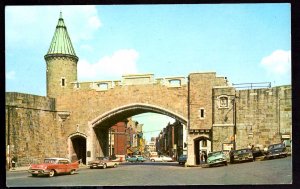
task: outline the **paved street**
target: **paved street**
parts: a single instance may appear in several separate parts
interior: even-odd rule
[[[132,185],[136,186],[143,185],[199,185],[248,184],[288,184],[292,183],[292,160],[291,156],[286,158],[237,164],[225,166],[209,168],[193,167],[187,167],[179,166],[177,162],[161,163],[163,162],[123,163],[116,168],[98,169],[81,168],[76,175],[64,175],[56,176],[51,178],[47,177],[33,177],[25,171],[11,172],[7,172],[7,186],[13,187],[18,186],[127,186]]]

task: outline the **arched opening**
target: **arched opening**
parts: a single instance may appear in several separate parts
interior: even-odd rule
[[[201,154],[205,153],[207,154],[211,152],[211,141],[208,137],[204,136],[202,136],[195,139],[194,140],[194,146],[195,160],[196,165],[198,165],[204,162],[205,160],[203,156],[201,159]]]
[[[116,142],[114,146],[112,140],[122,140],[122,134],[127,135],[132,131],[120,131],[112,128],[113,126],[120,122],[125,122],[125,130],[129,129],[126,122],[127,118],[133,117],[133,116],[145,113],[153,113],[165,115],[172,118],[177,122],[180,123],[182,128],[186,128],[182,126],[187,124],[186,118],[178,114],[160,107],[155,106],[147,104],[129,104],[131,105],[124,106],[110,111],[103,114],[97,118],[90,122],[89,121],[91,132],[95,135],[92,138],[93,141],[88,141],[88,147],[87,151],[91,153],[91,157],[88,157],[88,161],[100,156],[108,156],[117,151],[118,147]],[[177,151],[181,150],[180,153],[182,153],[183,149],[178,149],[176,145],[172,145],[172,151]],[[138,138],[140,137],[137,132],[134,137]],[[115,132],[115,138],[112,138],[112,136]],[[183,148],[183,144],[179,147]],[[181,133],[182,137],[184,135]],[[183,141],[180,142],[183,143]]]
[[[71,157],[71,162],[82,159],[81,160],[81,162],[84,164],[86,164],[86,144],[87,142],[86,137],[83,136],[78,134],[79,135],[74,135],[70,137],[71,145],[71,152],[70,150]]]

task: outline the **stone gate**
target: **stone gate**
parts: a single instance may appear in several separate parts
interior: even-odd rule
[[[150,112],[166,115],[175,119],[186,127],[187,135],[187,146],[188,156],[187,165],[196,165],[199,161],[199,141],[204,140],[210,141],[206,151],[228,150],[231,145],[235,148],[245,147],[250,142],[263,145],[279,142],[283,139],[291,140],[292,136],[291,129],[291,86],[269,87],[261,89],[238,90],[229,83],[226,77],[218,77],[215,72],[190,73],[187,77],[177,77],[155,78],[153,74],[145,74],[123,75],[122,80],[112,81],[101,81],[81,82],[77,80],[77,64],[78,58],[75,53],[61,15],[60,17],[49,50],[45,57],[47,68],[46,72],[47,78],[47,97],[11,92],[6,92],[6,136],[7,162],[8,166],[11,159],[16,158],[19,165],[27,165],[41,160],[45,157],[55,156],[82,159],[84,163],[98,156],[107,155],[108,147],[108,129],[116,123],[129,117],[143,113]]]

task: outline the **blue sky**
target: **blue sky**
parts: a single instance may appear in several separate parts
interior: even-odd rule
[[[291,84],[291,23],[290,4],[275,4],[247,4],[183,5],[123,5],[79,6],[5,6],[5,35],[6,91],[20,92],[44,96],[46,95],[46,65],[43,57],[47,53],[61,11],[76,53],[79,58],[78,67],[78,81],[86,81],[116,79],[120,80],[123,74],[134,73],[153,73],[155,77],[183,76],[187,77],[189,73],[208,71],[215,71],[218,76],[226,76],[231,83],[265,82],[272,82],[272,86]],[[171,119],[165,117],[154,119],[152,114],[137,116],[138,121],[145,124],[144,130],[149,131],[163,128]],[[149,120],[158,120],[157,122],[150,125]],[[158,133],[150,132],[153,136]]]

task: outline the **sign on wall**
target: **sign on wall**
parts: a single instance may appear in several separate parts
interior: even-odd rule
[[[230,151],[231,149],[232,147],[233,149],[233,143],[223,143],[222,146],[222,150],[225,151]]]

